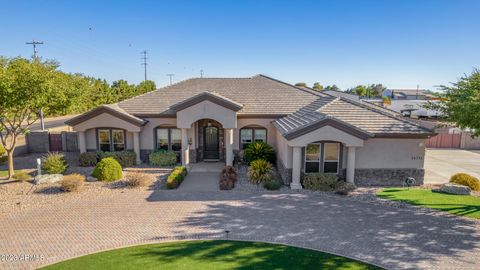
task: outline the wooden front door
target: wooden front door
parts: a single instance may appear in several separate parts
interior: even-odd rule
[[[204,159],[219,159],[219,131],[218,127],[212,126],[208,126],[204,128]]]

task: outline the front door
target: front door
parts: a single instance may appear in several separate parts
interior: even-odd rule
[[[219,159],[219,131],[217,127],[211,126],[206,126],[204,130],[204,136],[205,140],[204,145],[204,159]]]

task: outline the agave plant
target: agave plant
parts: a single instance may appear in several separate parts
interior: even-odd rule
[[[256,142],[248,145],[244,152],[244,156],[245,160],[248,164],[255,160],[261,159],[267,161],[272,162],[274,161],[275,153],[272,147],[266,143],[264,142]]]
[[[257,184],[259,183],[263,183],[271,180],[272,178],[272,164],[267,161],[262,159],[258,159],[251,162],[248,171],[249,180],[253,183]]]

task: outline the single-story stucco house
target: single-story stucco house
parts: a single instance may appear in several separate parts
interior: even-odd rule
[[[193,78],[114,104],[101,106],[67,121],[74,131],[78,131],[78,144],[80,152],[91,151],[110,151],[133,150],[137,155],[137,162],[147,161],[149,153],[158,149],[179,151],[183,165],[204,161],[218,161],[231,165],[236,155],[250,142],[263,141],[271,145],[276,151],[276,165],[284,181],[294,189],[301,188],[302,174],[315,172],[334,173],[357,185],[402,185],[406,177],[414,177],[419,184],[423,182],[424,168],[425,140],[433,135],[432,131],[404,119],[388,110],[353,100],[321,93],[308,88],[299,87],[262,75],[246,78]]]

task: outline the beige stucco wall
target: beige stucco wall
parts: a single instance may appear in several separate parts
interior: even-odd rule
[[[423,168],[425,152],[425,139],[376,139],[375,138],[366,140],[363,147],[356,148],[356,168]]]
[[[239,130],[244,127],[251,126],[262,127],[267,129],[267,143],[275,149],[277,148],[276,137],[276,129],[271,122],[276,119],[250,118],[239,118],[238,120],[237,127],[234,131],[233,149],[238,150],[239,146],[240,137]]]
[[[224,128],[237,128],[237,119],[236,112],[207,100],[205,100],[178,112],[177,113],[177,126],[180,128],[188,128],[194,123],[199,120],[204,119],[212,119],[217,121],[221,123]]]
[[[124,129],[128,131],[140,131],[140,127],[139,127],[128,122],[118,118],[110,114],[106,113],[101,114],[91,118],[90,119],[72,127],[73,131],[85,131],[89,129],[101,127],[119,128]]]
[[[98,150],[97,147],[96,127],[85,131],[86,141],[86,149],[89,150]],[[133,134],[134,133],[126,131],[126,144],[127,150],[133,150]]]
[[[282,162],[285,168],[292,168],[292,156],[293,152],[292,147],[289,146],[287,140],[275,129],[276,144],[277,158],[279,162]]]
[[[148,123],[142,127],[142,129],[140,133],[140,149],[151,150],[155,149],[154,148],[154,134],[155,130],[153,130],[157,127],[163,126],[168,127],[176,127],[176,118],[147,118]]]

